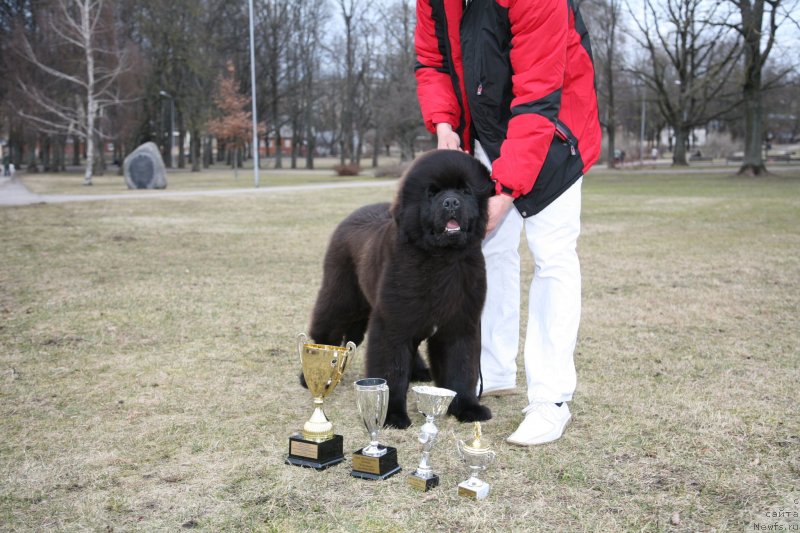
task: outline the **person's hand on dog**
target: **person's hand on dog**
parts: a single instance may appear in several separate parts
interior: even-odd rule
[[[442,149],[450,149],[462,151],[460,146],[461,142],[460,136],[455,132],[453,130],[451,125],[447,123],[440,123],[436,125],[437,143],[437,148]]]
[[[498,194],[488,199],[488,220],[486,234],[488,237],[492,233],[497,226],[506,216],[513,204],[514,198],[505,194]]]

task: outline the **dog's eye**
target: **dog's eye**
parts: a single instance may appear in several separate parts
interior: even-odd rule
[[[440,188],[434,185],[432,185],[428,187],[427,193],[429,198],[431,198],[437,195],[441,190]]]

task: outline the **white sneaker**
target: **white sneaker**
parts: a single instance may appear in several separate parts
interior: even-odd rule
[[[508,437],[507,442],[523,446],[528,446],[542,444],[554,441],[561,437],[566,426],[572,416],[565,401],[559,406],[552,402],[534,401],[522,411],[526,416],[516,431]]]

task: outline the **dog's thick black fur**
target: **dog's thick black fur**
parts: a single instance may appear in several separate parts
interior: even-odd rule
[[[394,203],[368,205],[355,211],[339,225],[332,236],[324,261],[323,282],[313,311],[310,335],[317,343],[338,345],[350,340],[359,345],[367,332],[369,336],[365,367],[366,376],[385,378],[391,388],[386,424],[403,429],[411,425],[407,410],[407,391],[410,380],[429,378],[428,372],[417,350],[421,342],[427,339],[430,373],[437,386],[454,390],[457,394],[448,411],[463,422],[491,419],[491,410],[479,404],[475,393],[480,367],[480,318],[486,291],[485,264],[481,249],[487,221],[487,202],[493,191],[488,171],[480,162],[465,153],[449,150],[435,150],[421,156],[410,168],[402,180]]]

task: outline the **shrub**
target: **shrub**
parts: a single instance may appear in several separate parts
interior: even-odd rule
[[[387,178],[398,177],[402,176],[410,165],[410,162],[404,162],[392,165],[384,167],[380,167],[375,170],[375,177],[380,178]]]
[[[341,164],[333,167],[334,170],[338,176],[357,176],[362,170],[360,166],[356,164]]]

